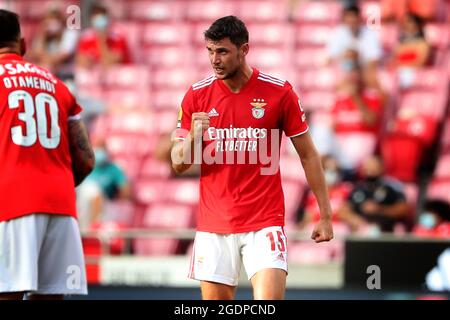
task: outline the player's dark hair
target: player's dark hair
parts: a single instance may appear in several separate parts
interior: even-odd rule
[[[352,13],[359,16],[360,14],[360,8],[356,5],[349,5],[345,7],[344,6],[342,14],[344,15],[348,13]]]
[[[20,29],[19,16],[15,13],[4,9],[0,9],[0,47],[6,47],[10,45],[19,41],[21,32]]]
[[[249,34],[244,22],[235,16],[225,16],[215,21],[204,33],[204,38],[214,41],[219,41],[228,37],[232,43],[238,47],[238,48],[249,41]]]

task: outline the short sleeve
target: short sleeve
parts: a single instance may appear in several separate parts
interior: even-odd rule
[[[282,113],[281,121],[282,129],[285,133],[290,138],[304,134],[308,131],[308,125],[306,120],[306,116],[302,107],[300,100],[291,87],[285,95],[281,103],[281,107]],[[291,86],[287,83],[286,85]]]
[[[68,88],[64,85],[66,91],[69,96],[69,100],[68,115],[68,121],[79,120],[81,120],[81,114],[83,110],[82,108],[77,101]]]
[[[194,103],[194,95],[191,87],[184,97],[181,106],[179,110],[178,117],[176,134],[175,139],[178,140],[184,140],[191,128],[191,116],[193,111]]]

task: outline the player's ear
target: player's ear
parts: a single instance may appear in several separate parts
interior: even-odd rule
[[[21,38],[20,41],[20,52],[23,57],[26,54],[27,50],[26,42],[24,38]]]
[[[245,57],[248,54],[249,50],[249,44],[247,43],[243,44],[241,47],[241,51]]]

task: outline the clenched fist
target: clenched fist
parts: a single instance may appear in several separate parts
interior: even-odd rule
[[[199,112],[197,113],[193,113],[192,115],[191,130],[190,132],[192,137],[202,137],[205,130],[209,128],[210,119],[207,113],[203,112]]]

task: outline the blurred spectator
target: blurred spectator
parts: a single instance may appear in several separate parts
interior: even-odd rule
[[[438,0],[381,0],[381,6],[382,16],[383,20],[395,20],[399,21],[403,19],[405,15],[409,12],[419,16],[424,19],[430,20],[435,18],[436,16]]]
[[[331,156],[327,155],[322,157],[322,164],[328,189],[329,197],[332,210],[333,227],[335,227],[339,220],[337,213],[351,192],[351,184],[342,181],[342,176],[336,159]],[[298,225],[300,229],[310,229],[320,220],[320,212],[318,204],[314,195],[311,191],[308,191],[305,202],[304,214]],[[337,230],[341,230],[343,228],[335,228]]]
[[[80,224],[82,228],[86,229],[99,222],[108,219],[103,214],[108,211],[109,202],[115,200],[125,200],[130,199],[131,195],[130,185],[124,172],[115,164],[110,159],[104,142],[100,142],[94,149],[96,161],[96,165],[93,171],[80,186],[78,189],[78,197],[80,213]]]
[[[450,238],[450,204],[443,200],[429,200],[425,203],[423,211],[419,216],[418,221],[413,230],[413,234],[424,237],[429,237]]]
[[[327,48],[329,56],[332,62],[336,63],[345,71],[347,67],[347,63],[345,55],[349,49],[357,51],[361,66],[365,67],[373,68],[376,66],[382,55],[382,49],[377,34],[371,29],[364,25],[361,18],[359,7],[352,5],[343,8],[342,24],[334,31],[330,38]]]
[[[383,166],[381,161],[378,157],[372,156],[364,161],[361,172],[362,180],[357,183],[346,202],[339,211],[339,218],[347,223],[353,231],[374,233],[383,232],[392,232],[396,228],[398,223],[407,224],[410,213],[410,208],[406,201],[405,195],[402,186],[399,182],[393,180],[389,180],[383,177]]]
[[[397,45],[394,51],[394,56],[390,64],[393,66],[397,67],[400,84],[403,87],[408,87],[414,80],[414,72],[415,68],[423,67],[427,64],[430,52],[430,47],[425,38],[422,19],[418,16],[410,13],[403,18],[401,25],[401,36]]]
[[[57,8],[52,7],[47,11],[41,24],[40,29],[33,41],[30,52],[28,53],[30,60],[45,67],[64,80],[69,78],[73,78],[73,62],[79,34],[77,30],[67,28],[63,13]]]
[[[90,18],[91,28],[87,30],[82,34],[78,47],[76,61],[79,66],[88,68],[94,65],[99,64],[106,66],[123,63],[129,63],[130,61],[128,45],[125,36],[115,31],[112,26],[111,19],[106,8],[99,4],[94,4],[92,8]]]
[[[376,85],[367,86],[362,73],[358,65],[357,52],[349,49],[346,53],[346,62],[345,71],[342,75],[342,80],[337,89],[337,97],[334,105],[332,111],[334,126],[336,150],[335,150],[339,164],[344,170],[353,170],[357,168],[365,157],[372,154],[375,150],[378,139],[383,111],[383,95]],[[360,148],[354,148],[355,144],[360,146]]]

